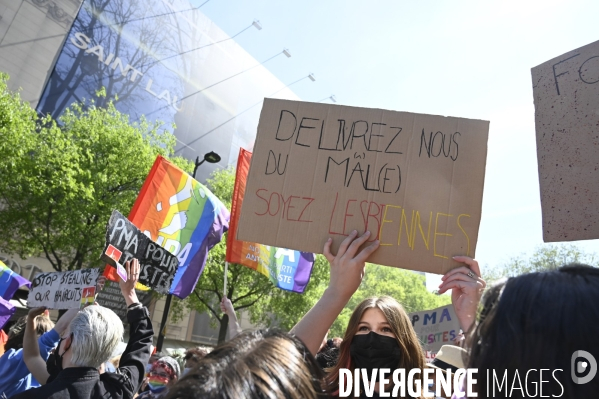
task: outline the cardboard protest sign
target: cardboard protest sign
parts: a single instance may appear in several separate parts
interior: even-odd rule
[[[44,306],[51,309],[63,309],[80,308],[84,304],[89,304],[90,298],[93,305],[97,280],[99,276],[99,269],[83,269],[74,271],[43,273],[39,274],[33,279],[27,302],[27,306],[31,308]]]
[[[599,191],[599,89],[599,45],[597,41],[546,62],[532,69],[532,77],[534,101],[538,167],[542,209],[543,231],[544,242],[567,241],[599,238],[599,209],[596,205]]]
[[[460,326],[452,304],[435,309],[411,313],[409,315],[410,319],[425,353],[427,362],[431,362],[437,353],[443,345],[449,345],[453,344],[453,340],[457,338],[460,330]]]
[[[138,259],[140,263],[140,271],[139,282],[163,294],[168,294],[179,263],[177,257],[150,239],[118,211],[114,210],[107,225],[106,244],[101,259],[111,266],[116,268],[119,275],[125,272],[123,266],[126,262],[134,258]]]
[[[118,283],[110,281],[106,281],[103,289],[98,294],[95,301],[100,305],[108,308],[114,311],[121,319],[123,323],[127,323],[127,305],[123,297]],[[150,306],[152,299],[152,293],[148,291],[138,291],[136,293],[140,303],[147,307]]]
[[[322,252],[326,238],[333,237],[333,252],[354,229],[361,233],[368,230],[372,233],[371,240],[380,239],[381,247],[369,260],[374,263],[442,274],[458,265],[450,257],[457,255],[474,256],[480,220],[489,123],[485,121],[315,103],[265,99],[262,111],[236,239],[308,252]]]

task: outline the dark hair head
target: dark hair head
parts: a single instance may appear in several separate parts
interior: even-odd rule
[[[486,382],[486,370],[493,370],[502,377],[507,370],[508,386],[511,386],[517,372],[522,382],[529,390],[525,397],[534,396],[540,380],[539,369],[550,369],[543,374],[543,395],[558,396],[563,392],[563,398],[581,398],[594,397],[599,390],[599,376],[584,385],[575,384],[571,377],[572,358],[574,351],[583,350],[599,356],[599,341],[597,337],[597,321],[599,317],[599,269],[579,264],[571,264],[552,271],[532,273],[512,278],[491,288],[483,300],[484,307],[479,324],[470,339],[472,348],[469,367],[479,369],[479,397],[485,397],[486,386],[491,387],[492,379]],[[530,375],[525,383],[526,372],[536,370],[534,376]],[[510,397],[516,397],[521,392],[516,389]],[[551,375],[557,369],[563,370]]]
[[[323,382],[324,376],[314,358],[302,342],[294,336],[275,330],[258,330],[240,334],[231,340],[222,344],[202,359],[199,364],[169,390],[168,399],[199,397],[210,399],[243,398],[253,399],[274,398],[306,399],[328,397],[323,392]]]
[[[324,349],[317,353],[316,357],[316,361],[323,370],[332,368],[336,365],[339,357],[339,348],[334,346],[329,346],[327,345]]]
[[[185,354],[184,359],[186,361],[190,359],[191,359],[197,362],[198,361],[204,357],[210,352],[204,348],[199,347],[195,347],[187,350]]]
[[[27,320],[27,316],[23,316],[9,329],[8,338],[4,346],[4,350],[7,351],[11,349],[17,350],[23,348],[23,341]],[[47,316],[39,315],[35,317],[36,333],[39,336],[50,330],[54,327],[54,324]]]

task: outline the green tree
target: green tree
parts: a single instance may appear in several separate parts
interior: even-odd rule
[[[572,244],[544,244],[536,248],[531,257],[524,254],[511,258],[508,262],[485,273],[484,277],[490,282],[498,280],[505,277],[511,277],[527,273],[536,272],[547,270],[554,270],[563,265],[570,263],[584,263],[595,267],[599,267],[599,257],[594,253],[586,253],[576,246]]]
[[[72,104],[58,121],[46,117],[39,119],[33,109],[19,98],[19,94],[9,91],[6,84],[7,75],[0,75],[0,223],[4,235],[0,242],[0,250],[24,258],[43,254],[57,271],[71,270],[100,265],[99,259],[105,240],[105,227],[113,209],[128,213],[157,155],[170,156],[173,152],[175,141],[174,135],[160,129],[160,124],[151,124],[144,120],[132,124],[126,115],[117,111],[110,100],[105,108],[96,107],[93,101]],[[186,170],[191,170],[191,163],[181,158],[170,159]]]

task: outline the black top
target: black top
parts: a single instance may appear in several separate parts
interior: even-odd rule
[[[121,357],[116,373],[105,373],[100,375],[97,369],[89,367],[73,367],[62,370],[52,381],[41,387],[28,390],[12,397],[16,399],[30,398],[35,399],[47,398],[56,399],[70,398],[93,399],[132,399],[142,382],[145,374],[145,368],[149,360],[153,334],[153,329],[147,308],[141,307],[129,310],[127,316],[130,327],[130,335],[129,342]]]

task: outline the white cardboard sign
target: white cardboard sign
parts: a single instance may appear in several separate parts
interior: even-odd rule
[[[27,306],[31,308],[44,306],[50,309],[64,309],[79,308],[89,304],[93,304],[96,288],[97,280],[100,274],[99,269],[83,269],[73,271],[55,272],[39,274],[33,279],[27,302]]]

